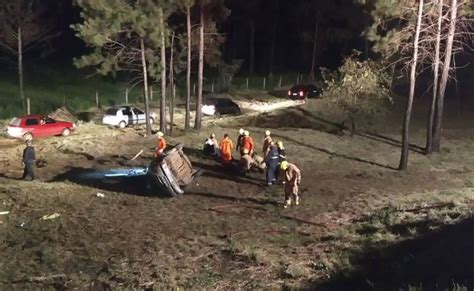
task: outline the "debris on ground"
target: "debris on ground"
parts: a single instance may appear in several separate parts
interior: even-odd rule
[[[59,213],[54,213],[52,214],[43,216],[41,219],[44,220],[50,220],[55,219],[61,216],[60,215]]]
[[[101,193],[97,193],[96,196],[100,198],[105,198],[105,194]]]
[[[5,215],[9,214],[9,211],[2,211],[1,213],[0,211],[0,215]]]

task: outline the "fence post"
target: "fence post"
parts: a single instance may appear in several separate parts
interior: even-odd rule
[[[280,74],[279,78],[278,87],[281,88],[282,84],[282,75]]]
[[[266,77],[263,77],[263,90],[266,90]]]
[[[196,85],[197,84],[193,83],[193,96],[196,96]]]
[[[149,89],[150,93],[150,100],[153,101],[153,85],[151,85]]]
[[[128,99],[129,95],[128,97],[129,93],[128,90],[128,86],[125,90],[125,103],[127,106],[129,102]]]
[[[211,87],[211,93],[214,93],[214,82],[212,82]]]
[[[66,106],[66,96],[63,96],[63,106]]]
[[[96,89],[95,99],[96,103],[96,107],[99,108],[99,94],[97,90]]]
[[[27,97],[27,114],[30,115],[31,114],[30,107],[30,99],[31,98]]]
[[[249,79],[247,76],[246,81],[246,88],[248,91],[249,87]]]

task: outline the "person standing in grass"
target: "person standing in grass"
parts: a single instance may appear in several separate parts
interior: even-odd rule
[[[22,178],[23,180],[27,180],[31,181],[35,179],[35,170],[34,172],[36,158],[35,151],[34,147],[32,145],[32,141],[27,139],[26,143],[26,147],[23,152],[22,165],[23,163],[24,168],[24,172]]]
[[[299,205],[299,196],[298,194],[299,190],[299,186],[301,182],[301,172],[299,168],[295,165],[286,161],[282,161],[280,165],[281,170],[284,171],[284,175],[285,183],[284,187],[285,197],[285,203],[284,208],[288,208],[292,202],[293,197],[295,201],[295,205]]]
[[[246,131],[242,128],[240,128],[239,131],[239,133],[236,144],[236,149],[242,156],[242,149],[244,137],[244,132]]]
[[[277,146],[279,154],[280,159],[280,163],[284,161],[286,161],[286,151],[282,141],[278,141],[277,144]]]
[[[253,139],[250,135],[249,131],[245,130],[244,132],[244,136],[241,148],[242,153],[241,154],[242,156],[246,154],[250,155],[251,156],[253,155],[255,146],[254,143]]]
[[[231,139],[230,139],[228,134],[226,133],[221,141],[219,145],[219,147],[221,158],[222,163],[226,165],[230,163],[233,159],[232,154],[233,147],[234,147]]]
[[[270,144],[267,152],[268,152],[265,158],[266,168],[266,180],[267,186],[270,186],[276,183],[278,175],[279,169],[279,155],[278,150],[272,141]]]
[[[263,151],[263,157],[266,157],[270,149],[270,144],[271,146],[272,142],[271,132],[268,130],[265,131],[265,136],[263,142],[262,153]]]

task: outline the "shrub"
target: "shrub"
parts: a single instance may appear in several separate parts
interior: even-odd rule
[[[371,119],[380,114],[385,113],[388,106],[393,103],[389,90],[390,78],[379,61],[368,60],[362,61],[358,59],[359,53],[355,53],[345,59],[342,65],[337,71],[330,74],[323,69],[322,73],[326,86],[324,96],[341,109],[345,113],[352,123],[352,131],[355,131],[355,118],[359,117]]]

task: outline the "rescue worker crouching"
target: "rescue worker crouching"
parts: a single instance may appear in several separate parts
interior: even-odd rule
[[[225,165],[227,165],[231,163],[233,159],[232,154],[233,147],[234,147],[232,142],[227,133],[226,133],[221,141],[219,145],[220,154],[220,158],[221,162]]]
[[[281,170],[284,171],[285,187],[284,185],[285,199],[285,203],[284,208],[291,206],[292,201],[293,197],[295,201],[295,205],[299,205],[299,196],[298,194],[299,190],[299,186],[301,182],[301,172],[299,168],[295,165],[286,161],[283,161],[280,166]]]
[[[23,163],[24,168],[24,172],[22,178],[23,180],[27,180],[31,181],[35,179],[35,172],[34,172],[36,156],[34,147],[32,145],[32,141],[27,139],[26,143],[26,147],[23,152],[22,165]]]
[[[160,131],[157,133],[158,139],[157,147],[155,149],[156,153],[156,157],[158,158],[163,154],[165,150],[167,145],[166,141],[164,137],[164,134]]]
[[[277,148],[272,141],[269,146],[268,152],[265,158],[266,170],[266,182],[268,186],[270,186],[274,184],[276,184],[278,176],[280,163],[279,158],[279,153]]]
[[[209,138],[207,138],[204,144],[203,151],[204,155],[209,156],[214,156],[218,157],[219,155],[219,150],[218,146],[219,146],[215,135],[216,134],[212,133]]]

